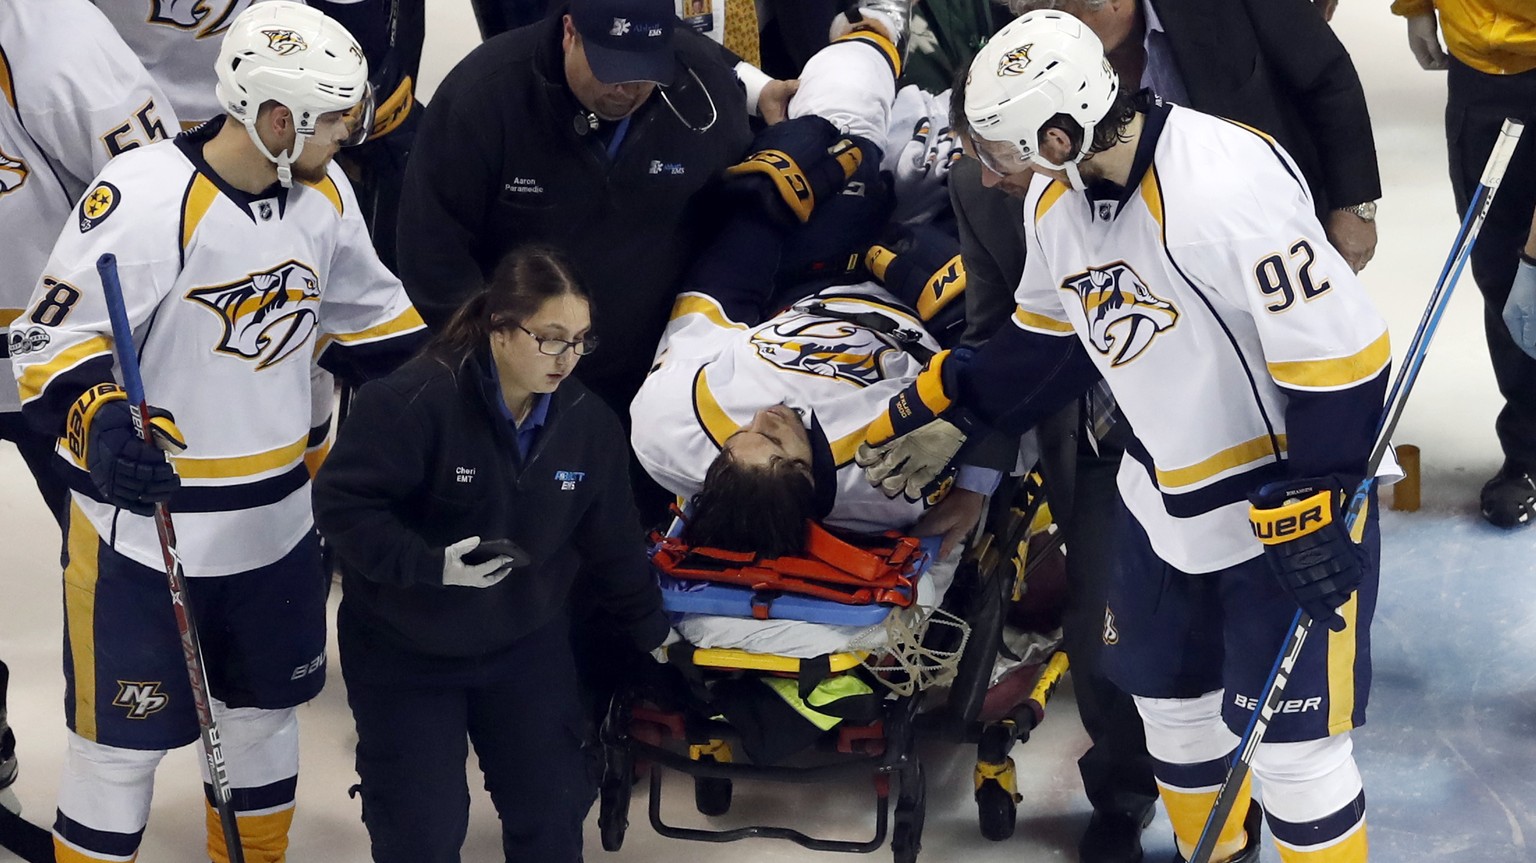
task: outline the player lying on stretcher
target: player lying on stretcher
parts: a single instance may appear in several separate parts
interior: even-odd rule
[[[885,422],[888,401],[918,376],[946,333],[959,334],[963,304],[957,242],[933,230],[886,229],[893,199],[878,170],[894,85],[883,55],[857,43],[841,42],[824,49],[807,68],[787,121],[766,131],[755,144],[759,154],[774,150],[775,160],[748,158],[727,183],[738,196],[735,214],[686,279],[649,376],[632,404],[633,446],[643,466],[662,486],[692,503],[683,538],[690,544],[776,556],[801,552],[807,519],[850,531],[946,535],[945,554],[979,518],[983,496],[996,482],[995,471],[963,468],[949,492],[890,499],[867,483],[852,458],[872,422]],[[678,629],[692,644],[811,656],[837,649],[838,628],[794,622],[689,618]],[[809,179],[815,208],[796,214],[779,195],[785,161]],[[839,98],[868,110],[853,124],[844,111],[838,126],[803,111]],[[920,581],[918,605],[935,604],[945,580],[939,576]],[[818,60],[838,60],[835,74],[819,76]]]

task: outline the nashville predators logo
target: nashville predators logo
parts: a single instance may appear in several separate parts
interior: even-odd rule
[[[159,691],[161,683],[157,681],[146,682],[120,681],[118,691],[112,702],[114,706],[126,708],[128,719],[142,720],[163,709],[169,704],[170,697]]]
[[[261,31],[268,41],[268,47],[281,57],[307,50],[308,46],[304,39],[296,32],[286,29],[270,29]]]
[[[238,282],[196,289],[187,293],[186,298],[207,307],[221,318],[224,333],[215,351],[257,361],[257,370],[270,367],[297,353],[307,356],[318,326],[318,308],[320,300],[320,279],[312,269],[304,264],[291,260],[270,270],[254,274]]]
[[[869,386],[885,378],[884,358],[896,349],[882,341],[870,330],[849,323],[827,320],[807,315],[795,315],[752,333],[751,342],[761,359],[784,370],[846,381],[860,387]]]
[[[1068,278],[1063,284],[1064,289],[1074,291],[1081,302],[1088,323],[1090,344],[1103,355],[1111,359],[1111,366],[1117,367],[1133,361],[1142,354],[1158,334],[1173,327],[1180,316],[1172,304],[1154,295],[1132,269],[1121,260],[1103,268],[1091,268],[1087,272]]]
[[[121,199],[121,192],[110,182],[100,181],[82,198],[79,208],[79,229],[81,233],[88,232],[108,217],[118,205]]]
[[[221,35],[227,28],[235,12],[247,4],[245,0],[150,0],[149,23],[163,25],[183,30],[200,30],[195,37],[200,39]]]
[[[3,196],[21,187],[25,182],[30,172],[25,163],[0,151],[0,196]]]
[[[1012,50],[1003,55],[999,63],[997,74],[1001,77],[1011,77],[1025,74],[1030,60],[1029,53],[1033,46],[1031,43]]]

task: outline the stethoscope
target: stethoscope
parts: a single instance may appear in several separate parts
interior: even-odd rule
[[[702,134],[710,130],[716,123],[718,114],[715,103],[708,89],[691,67],[684,65],[685,69],[706,98],[710,116],[703,127],[695,126],[682,114],[669,97],[667,88],[658,86],[657,89],[668,108],[681,123],[692,132]]]

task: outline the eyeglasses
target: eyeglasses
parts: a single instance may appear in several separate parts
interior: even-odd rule
[[[578,340],[568,340],[557,338],[539,336],[520,324],[513,325],[531,337],[537,342],[539,353],[550,356],[561,356],[568,350],[573,351],[576,356],[581,357],[591,354],[598,346],[598,337],[593,334]]]
[[[1024,172],[1032,167],[1029,157],[1017,145],[1006,142],[996,142],[972,136],[973,151],[981,163],[989,170],[1001,177],[1005,177]]]

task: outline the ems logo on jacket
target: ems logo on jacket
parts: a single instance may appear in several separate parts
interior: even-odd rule
[[[1121,366],[1134,360],[1142,354],[1158,334],[1173,327],[1180,316],[1172,304],[1154,295],[1136,273],[1121,260],[1102,268],[1090,268],[1087,272],[1066,278],[1062,288],[1074,291],[1081,302],[1089,328],[1089,342],[1099,353],[1111,358],[1111,366]]]
[[[159,691],[161,683],[157,681],[125,681],[119,680],[119,689],[112,702],[114,706],[127,708],[129,719],[141,720],[163,709],[169,704],[170,697]]]
[[[80,218],[79,229],[82,234],[88,232],[107,218],[117,207],[121,199],[120,191],[111,183],[103,181],[97,183],[95,187],[82,198],[79,209]]]
[[[191,290],[185,297],[204,306],[220,317],[225,332],[215,351],[257,361],[257,370],[265,369],[302,350],[307,357],[311,334],[317,329],[321,282],[312,268],[300,262],[290,260],[270,270],[253,274],[241,281]]]
[[[577,484],[585,478],[585,472],[559,470],[554,472],[554,479],[561,484],[559,490],[566,491],[575,490]]]

